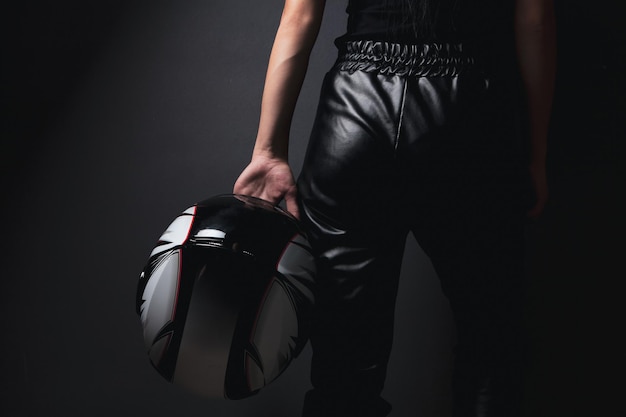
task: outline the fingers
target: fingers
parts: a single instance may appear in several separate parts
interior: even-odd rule
[[[295,185],[286,193],[284,197],[287,211],[293,215],[296,219],[300,220],[299,210],[297,202],[297,193]]]
[[[299,220],[299,211],[297,201],[297,192],[295,186],[291,187],[288,191],[284,193],[275,191],[273,192],[264,188],[259,188],[240,186],[236,184],[233,190],[233,194],[238,194],[245,195],[262,199],[274,205],[277,205],[284,199],[287,211]]]
[[[233,193],[251,196],[262,199],[271,203],[277,206],[284,198],[287,211],[295,217],[299,219],[299,212],[297,202],[297,194],[295,182],[289,165],[284,160],[274,160],[261,157],[257,157],[245,168],[235,183],[233,189]]]

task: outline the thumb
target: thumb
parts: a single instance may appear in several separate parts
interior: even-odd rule
[[[298,204],[297,203],[297,190],[295,186],[286,193],[284,197],[287,211],[293,215],[296,219],[300,220]]]

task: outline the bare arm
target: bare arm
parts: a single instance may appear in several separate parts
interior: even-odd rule
[[[530,129],[530,171],[537,199],[535,206],[529,211],[529,216],[536,217],[540,215],[547,201],[548,193],[545,168],[548,130],[553,98],[556,61],[556,38],[554,9],[553,0],[516,0],[516,8],[515,25],[517,53],[527,98]]]
[[[241,174],[234,186],[234,193],[252,195],[276,203],[285,198],[288,210],[297,217],[296,190],[294,179],[287,162],[290,126],[297,99],[307,70],[310,53],[318,34],[326,0],[285,0],[285,5],[270,56],[262,99],[260,121],[251,162]]]

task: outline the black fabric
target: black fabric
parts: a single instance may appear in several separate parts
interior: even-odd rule
[[[452,43],[473,40],[479,42],[502,40],[510,41],[512,37],[514,0],[434,0],[429,2],[431,11],[428,28],[421,27],[421,23],[407,14],[406,0],[349,0],[347,8],[348,18],[347,32],[337,40],[337,44],[347,41],[358,40],[374,40],[414,44],[434,42],[443,42]],[[409,9],[420,9],[420,0],[413,0]]]
[[[458,331],[454,383],[454,417],[507,417],[518,416],[522,377],[523,341],[521,326],[524,213],[532,202],[519,130],[518,95],[509,80],[468,65],[460,74],[434,77],[414,76],[391,71],[382,74],[379,69],[347,71],[338,65],[327,74],[302,173],[298,181],[301,214],[318,260],[318,300],[311,340],[313,348],[312,375],[313,390],[306,397],[304,417],[360,416],[383,417],[391,410],[381,397],[392,341],[395,301],[402,255],[407,234],[411,232],[432,261],[444,291],[450,301]],[[395,50],[393,45],[383,45],[383,50]],[[426,60],[421,65],[427,67],[433,62]]]

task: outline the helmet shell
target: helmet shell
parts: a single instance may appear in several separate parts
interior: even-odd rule
[[[165,379],[204,396],[237,399],[250,396],[278,377],[307,342],[307,324],[314,302],[315,263],[310,246],[296,219],[281,209],[263,200],[243,195],[221,195],[203,201],[187,209],[172,222],[157,242],[140,277],[137,293],[137,312],[141,318],[145,343],[151,363]]]

